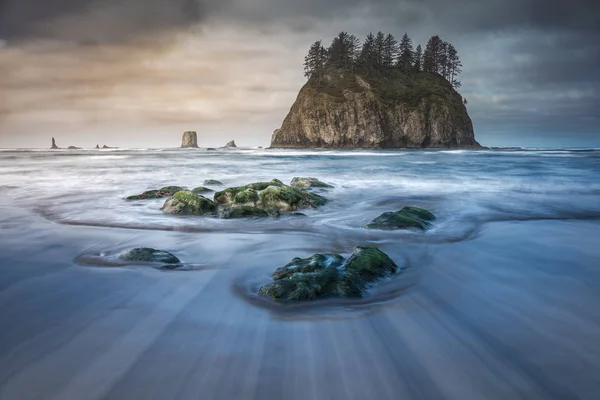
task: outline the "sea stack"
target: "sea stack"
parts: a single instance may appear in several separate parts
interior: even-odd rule
[[[183,133],[182,142],[181,148],[198,148],[197,139],[197,133],[194,131],[188,131]]]
[[[335,68],[319,78],[312,77],[302,88],[281,127],[273,132],[271,148],[482,148],[474,137],[473,125],[461,96],[446,79],[436,74],[418,71],[409,72],[394,68],[383,74],[360,74]]]
[[[235,148],[237,147],[234,140],[229,141],[224,147],[227,148]]]
[[[56,138],[52,137],[52,144],[51,149],[59,149],[59,148],[56,144],[55,139]]]

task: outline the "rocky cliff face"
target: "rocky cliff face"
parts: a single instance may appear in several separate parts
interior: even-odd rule
[[[53,136],[52,138],[52,142],[51,149],[59,149],[59,148],[56,144],[55,138]]]
[[[462,98],[445,79],[439,76],[422,72],[406,73],[396,69],[383,75],[361,76],[345,71],[336,71],[318,79],[310,79],[302,89],[281,127],[273,133],[271,148],[480,148],[474,137],[473,127]]]
[[[197,139],[197,133],[194,131],[188,131],[183,133],[182,142],[181,148],[198,148]]]

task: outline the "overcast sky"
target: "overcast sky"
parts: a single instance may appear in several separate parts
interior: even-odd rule
[[[302,60],[310,44],[322,38],[326,44],[342,29],[362,37],[371,31],[391,32],[400,38],[407,31],[417,45],[436,33],[456,46],[464,64],[461,92],[467,99],[478,142],[491,146],[600,146],[600,6],[593,0],[233,0],[0,0],[0,147],[49,147],[53,135],[60,146],[170,147],[179,145],[183,130],[198,130],[200,146],[219,146],[234,138],[239,145],[268,146],[272,131],[279,127],[304,82]]]

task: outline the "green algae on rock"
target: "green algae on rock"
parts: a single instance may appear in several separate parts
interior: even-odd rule
[[[193,215],[200,215],[213,214],[217,212],[217,204],[211,200],[190,191],[179,191],[173,195],[173,197],[167,200],[161,209],[165,213],[170,214]]]
[[[333,186],[323,182],[316,178],[308,177],[294,177],[291,182],[290,186],[299,188],[303,189],[308,188],[332,188]]]
[[[222,204],[228,204],[233,202],[236,195],[241,192],[247,191],[248,189],[252,189],[256,191],[261,191],[271,186],[283,186],[282,182],[274,178],[271,182],[260,182],[252,183],[247,185],[227,188],[221,191],[215,193],[214,198],[215,202]]]
[[[221,212],[219,216],[223,219],[251,218],[264,218],[270,215],[264,210],[256,207],[250,206],[235,206]]]
[[[206,185],[223,185],[223,183],[217,180],[209,179],[207,180],[205,180],[203,184]]]
[[[259,290],[259,294],[270,298],[277,302],[284,303],[289,303],[327,298],[352,298],[363,297],[369,288],[382,279],[394,275],[400,271],[399,267],[384,253],[376,247],[365,247],[357,246],[349,259],[344,262],[344,258],[337,254],[316,254],[307,258],[294,258],[289,264],[275,270],[273,274],[273,281],[262,286]]]
[[[415,228],[425,230],[429,229],[436,218],[434,214],[422,208],[407,206],[396,212],[388,212],[384,213],[365,226],[365,228],[372,229],[389,230]]]
[[[121,260],[135,262],[144,262],[161,263],[175,265],[181,265],[181,261],[177,257],[170,253],[166,251],[158,250],[151,248],[135,248],[133,249],[121,254],[119,257]]]
[[[146,191],[141,194],[137,195],[130,196],[125,199],[130,200],[141,200],[162,198],[172,196],[176,193],[180,191],[184,190],[184,188],[179,186],[167,186],[159,189]]]

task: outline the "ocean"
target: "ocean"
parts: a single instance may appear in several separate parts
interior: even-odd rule
[[[600,391],[600,227],[600,149],[573,149],[382,151],[239,149],[200,149],[0,150],[0,399],[476,399],[598,399]],[[319,178],[335,187],[319,192],[331,201],[325,207],[303,211],[307,217],[225,220],[213,218],[164,215],[160,209],[165,199],[126,202],[125,197],[169,185],[197,187],[209,178],[224,182],[214,190],[277,178],[287,184],[295,176]],[[295,258],[319,253],[338,253],[348,257],[357,245],[376,245],[407,271],[383,283],[361,300],[330,300],[292,306],[272,304],[257,294],[258,287],[269,281],[271,272]],[[361,228],[380,214],[409,205],[424,207],[439,217],[430,231],[380,231]],[[191,269],[166,271],[145,266],[114,266],[111,257],[133,247],[152,247],[173,252]]]

